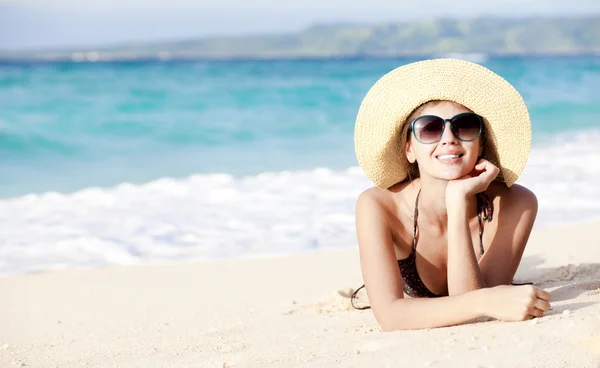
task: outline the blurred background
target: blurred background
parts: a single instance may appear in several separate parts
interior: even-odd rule
[[[387,1],[353,4],[338,0],[289,2],[225,0],[218,2],[183,0],[162,1],[0,0],[0,235],[0,273],[158,261],[256,255],[355,246],[353,203],[369,183],[357,166],[353,148],[354,119],[362,98],[377,78],[401,65],[426,58],[452,56],[481,63],[507,79],[521,92],[530,110],[535,140],[527,167],[519,182],[535,191],[541,206],[536,226],[585,221],[600,217],[597,187],[600,177],[600,119],[600,1],[503,0],[490,3],[475,1]]]
[[[380,0],[352,3],[341,0],[314,0],[278,2],[271,0],[225,0],[217,2],[205,0],[108,0],[102,1],[80,0],[0,0],[0,48],[13,50],[49,48],[71,46],[86,47],[108,45],[130,42],[176,41],[212,36],[298,32],[316,24],[330,24],[343,23],[375,25],[379,23],[394,23],[428,19],[445,18],[467,19],[477,17],[507,17],[515,19],[526,17],[596,16],[600,10],[600,4],[594,0],[561,1],[557,0],[500,0],[492,2],[481,2],[474,0],[455,1],[450,4],[441,0],[408,0],[404,1]]]

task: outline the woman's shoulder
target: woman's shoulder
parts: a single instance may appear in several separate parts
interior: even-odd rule
[[[503,182],[492,182],[486,192],[489,195],[493,202],[495,207],[502,211],[511,210],[520,211],[528,209],[533,209],[537,211],[537,199],[534,193],[529,189],[524,186],[518,184],[514,184],[510,187],[507,187]]]
[[[406,205],[410,200],[408,198],[411,187],[404,183],[397,184],[387,189],[376,187],[368,188],[359,195],[356,205],[356,228],[359,239],[364,240],[358,244],[369,244],[369,240],[364,239],[376,239],[375,243],[380,244],[385,244],[389,241],[396,245],[403,244],[409,244],[404,241],[408,236],[408,229],[412,227],[411,210]],[[397,253],[396,257],[401,257]]]
[[[396,218],[405,211],[404,205],[410,202],[409,198],[411,194],[409,192],[414,189],[407,182],[396,184],[389,188],[385,189],[378,187],[372,187],[365,190],[360,194],[357,200],[356,207],[357,214],[363,211],[368,211],[372,213],[377,213],[381,216]]]
[[[389,207],[390,196],[387,190],[375,186],[365,190],[358,196],[356,204],[356,209],[357,213],[362,211],[366,211],[373,212],[373,211],[382,212]]]

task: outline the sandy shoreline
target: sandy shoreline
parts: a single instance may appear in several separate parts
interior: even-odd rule
[[[553,311],[535,322],[512,323],[486,321],[442,329],[381,333],[370,311],[353,311],[343,293],[362,284],[357,250],[331,250],[265,259],[226,260],[176,265],[120,267],[91,270],[70,270],[0,278],[0,367],[196,367],[334,367],[391,366],[423,367],[598,367],[600,363],[600,222],[534,230],[515,280],[532,281],[553,293]]]

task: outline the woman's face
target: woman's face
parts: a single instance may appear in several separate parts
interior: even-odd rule
[[[471,172],[476,164],[481,152],[481,137],[469,142],[460,141],[455,137],[450,128],[449,122],[446,122],[445,128],[441,139],[437,142],[428,144],[424,144],[415,139],[412,132],[406,146],[406,155],[408,160],[412,163],[417,162],[421,177],[426,176],[444,180],[453,180],[461,177]],[[458,114],[471,111],[463,106],[449,101],[436,101],[433,103],[428,103],[424,105],[422,111],[413,118],[425,115],[433,115],[438,116],[444,119],[449,119]]]

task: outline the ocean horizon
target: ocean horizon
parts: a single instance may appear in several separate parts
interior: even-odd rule
[[[384,74],[417,58],[364,59],[207,61],[0,63],[0,233],[0,275],[62,268],[263,255],[357,246],[354,231],[354,203],[359,193],[371,185],[355,162],[353,139],[354,122],[360,102],[372,84]],[[533,131],[532,149],[527,166],[517,182],[535,191],[539,202],[538,226],[585,221],[600,218],[600,200],[596,196],[600,172],[600,154],[596,149],[600,138],[600,93],[600,56],[496,58],[480,54],[476,60],[511,82],[522,95],[530,111]]]

